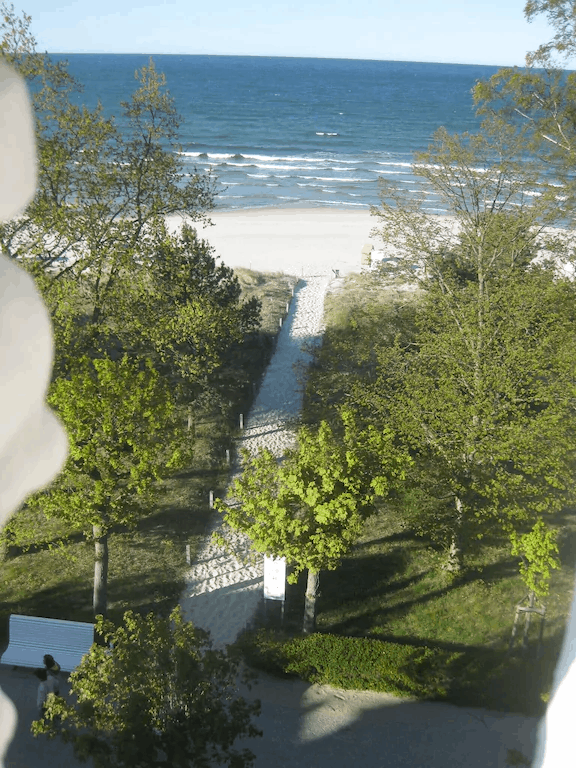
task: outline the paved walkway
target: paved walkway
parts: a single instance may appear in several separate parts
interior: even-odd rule
[[[83,764],[75,760],[71,744],[65,744],[59,739],[49,740],[44,737],[34,737],[30,731],[30,725],[37,716],[36,697],[39,682],[32,669],[14,668],[9,665],[0,665],[0,687],[16,706],[18,718],[15,733],[6,755],[4,768],[80,768]],[[64,690],[67,691],[67,685],[63,685]],[[5,723],[0,723],[1,730]]]

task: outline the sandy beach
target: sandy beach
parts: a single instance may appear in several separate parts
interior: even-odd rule
[[[209,241],[225,264],[231,267],[244,267],[259,271],[278,272],[299,276],[332,274],[333,269],[339,270],[341,275],[361,270],[361,252],[364,245],[370,243],[378,247],[378,240],[370,237],[371,229],[378,223],[366,208],[358,211],[320,208],[312,209],[291,209],[267,208],[230,211],[214,211],[210,216],[214,226],[204,227],[195,225],[200,235]],[[170,217],[169,227],[173,232],[180,222],[180,218]]]

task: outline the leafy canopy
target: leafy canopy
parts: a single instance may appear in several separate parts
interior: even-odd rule
[[[298,448],[288,452],[280,463],[268,449],[251,458],[245,451],[242,474],[235,479],[229,491],[230,503],[217,499],[214,507],[224,515],[225,527],[246,533],[252,541],[253,550],[277,557],[285,557],[294,570],[287,579],[294,584],[302,570],[308,569],[316,573],[324,569],[334,570],[360,534],[365,518],[374,511],[374,498],[386,494],[391,486],[403,479],[409,458],[396,451],[391,430],[366,429],[362,434],[358,429],[350,411],[342,411],[342,434],[337,434],[327,422],[323,421],[315,432],[305,427],[299,430],[297,438]],[[225,536],[212,534],[218,543],[227,546]]]
[[[45,719],[33,722],[32,730],[35,735],[45,734],[73,744],[76,757],[84,762],[92,759],[96,768],[152,768],[169,765],[175,768],[187,768],[191,765],[207,768],[216,761],[237,768],[248,768],[254,761],[254,754],[248,749],[233,749],[237,738],[263,736],[251,721],[261,713],[260,701],[248,703],[236,694],[240,662],[237,656],[212,650],[208,633],[183,620],[181,608],[175,608],[168,619],[156,617],[151,613],[144,617],[127,611],[119,627],[99,616],[94,627],[107,645],[94,645],[70,677],[70,696],[68,700],[49,695]],[[244,673],[243,680],[249,686],[254,677]]]

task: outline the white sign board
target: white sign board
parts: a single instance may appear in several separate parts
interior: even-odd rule
[[[279,600],[285,600],[286,564],[285,558],[274,558],[264,555],[264,596],[266,599]]]

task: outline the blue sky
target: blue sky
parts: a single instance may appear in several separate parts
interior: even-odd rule
[[[32,15],[32,29],[40,50],[51,52],[103,52],[288,56],[450,62],[501,65],[523,65],[525,53],[551,38],[552,34],[542,18],[528,24],[523,15],[525,0],[380,0],[214,0],[140,0],[13,0],[15,9]]]

